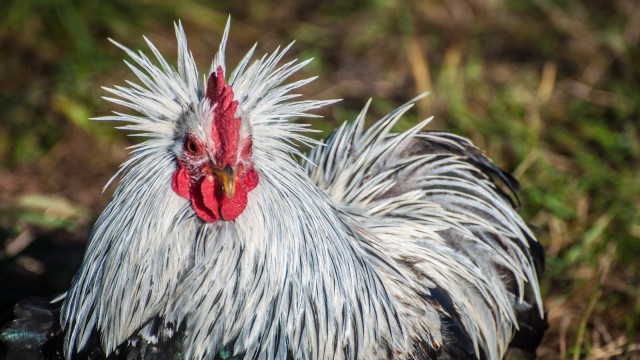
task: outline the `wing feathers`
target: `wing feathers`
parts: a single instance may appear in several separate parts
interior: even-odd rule
[[[325,146],[316,148],[308,157],[316,166],[306,165],[311,179],[339,204],[344,213],[353,217],[352,226],[361,229],[362,241],[375,244],[374,248],[383,253],[389,264],[412,281],[404,282],[389,278],[386,286],[406,295],[425,286],[429,295],[423,295],[423,306],[440,314],[441,347],[435,346],[438,355],[455,356],[474,353],[479,357],[500,358],[515,334],[527,333],[526,338],[540,337],[543,331],[542,307],[537,280],[543,258],[540,245],[518,214],[517,180],[497,167],[467,139],[443,132],[420,132],[430,119],[401,134],[393,134],[390,129],[412,105],[406,104],[378,121],[367,131],[363,125],[369,101],[356,119],[339,127],[325,141]],[[407,266],[407,258],[413,259],[411,266]],[[382,274],[390,270],[379,269]]]

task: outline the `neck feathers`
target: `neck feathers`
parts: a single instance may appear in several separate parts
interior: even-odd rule
[[[66,345],[67,353],[79,352],[95,330],[102,335],[103,348],[107,354],[132,336],[136,336],[148,321],[160,316],[166,326],[185,327],[183,343],[187,359],[204,357],[231,345],[234,353],[254,354],[264,358],[284,358],[287,349],[296,349],[298,357],[322,358],[329,357],[341,358],[379,348],[380,338],[398,346],[405,330],[391,319],[388,326],[373,329],[365,325],[365,318],[375,317],[394,319],[398,316],[374,271],[354,244],[357,240],[337,215],[332,203],[321,191],[313,187],[299,167],[289,162],[282,162],[289,176],[284,177],[265,166],[261,184],[250,196],[249,206],[237,220],[232,222],[204,223],[188,212],[189,206],[169,189],[170,173],[165,174],[167,182],[150,183],[147,187],[149,202],[134,203],[129,194],[136,187],[129,177],[140,176],[140,181],[149,180],[135,170],[125,176],[109,206],[96,225],[83,266],[76,277],[63,306],[62,322],[67,332]],[[165,210],[180,202],[172,215]]]

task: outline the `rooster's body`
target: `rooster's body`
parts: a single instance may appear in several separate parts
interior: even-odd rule
[[[138,67],[130,66],[143,84],[107,90],[117,97],[109,100],[140,112],[139,117],[120,113],[103,119],[130,122],[125,128],[148,136],[124,166],[119,187],[94,227],[83,263],[67,293],[51,303],[24,303],[17,307],[17,320],[3,333],[16,357],[43,353],[48,358],[199,359],[397,359],[502,358],[510,345],[533,353],[545,328],[537,278],[543,259],[541,247],[514,208],[516,181],[496,167],[470,141],[447,133],[419,132],[426,122],[403,134],[390,134],[391,127],[412,104],[405,105],[365,130],[366,107],[357,119],[338,128],[300,164],[294,143],[315,144],[303,134],[305,127],[290,121],[332,101],[294,101],[289,92],[312,79],[282,85],[285,79],[307,63],[277,65],[288,48],[249,64],[253,48],[225,81],[224,48],[228,27],[206,82],[201,81],[181,28],[177,27],[179,54],[177,70],[169,66],[150,42],[159,66],[147,58],[125,49]]]

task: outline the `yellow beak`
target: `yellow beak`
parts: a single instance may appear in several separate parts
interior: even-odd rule
[[[215,175],[222,185],[224,192],[228,198],[232,198],[235,194],[236,178],[235,169],[231,167],[228,163],[223,169],[214,171]]]

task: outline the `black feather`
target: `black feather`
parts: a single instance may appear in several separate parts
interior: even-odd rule
[[[49,298],[38,298],[32,297],[20,301],[14,308],[15,319],[0,330],[0,341],[6,343],[8,349],[7,360],[50,359],[63,359],[62,350],[63,334],[59,324],[60,303],[51,303]]]

